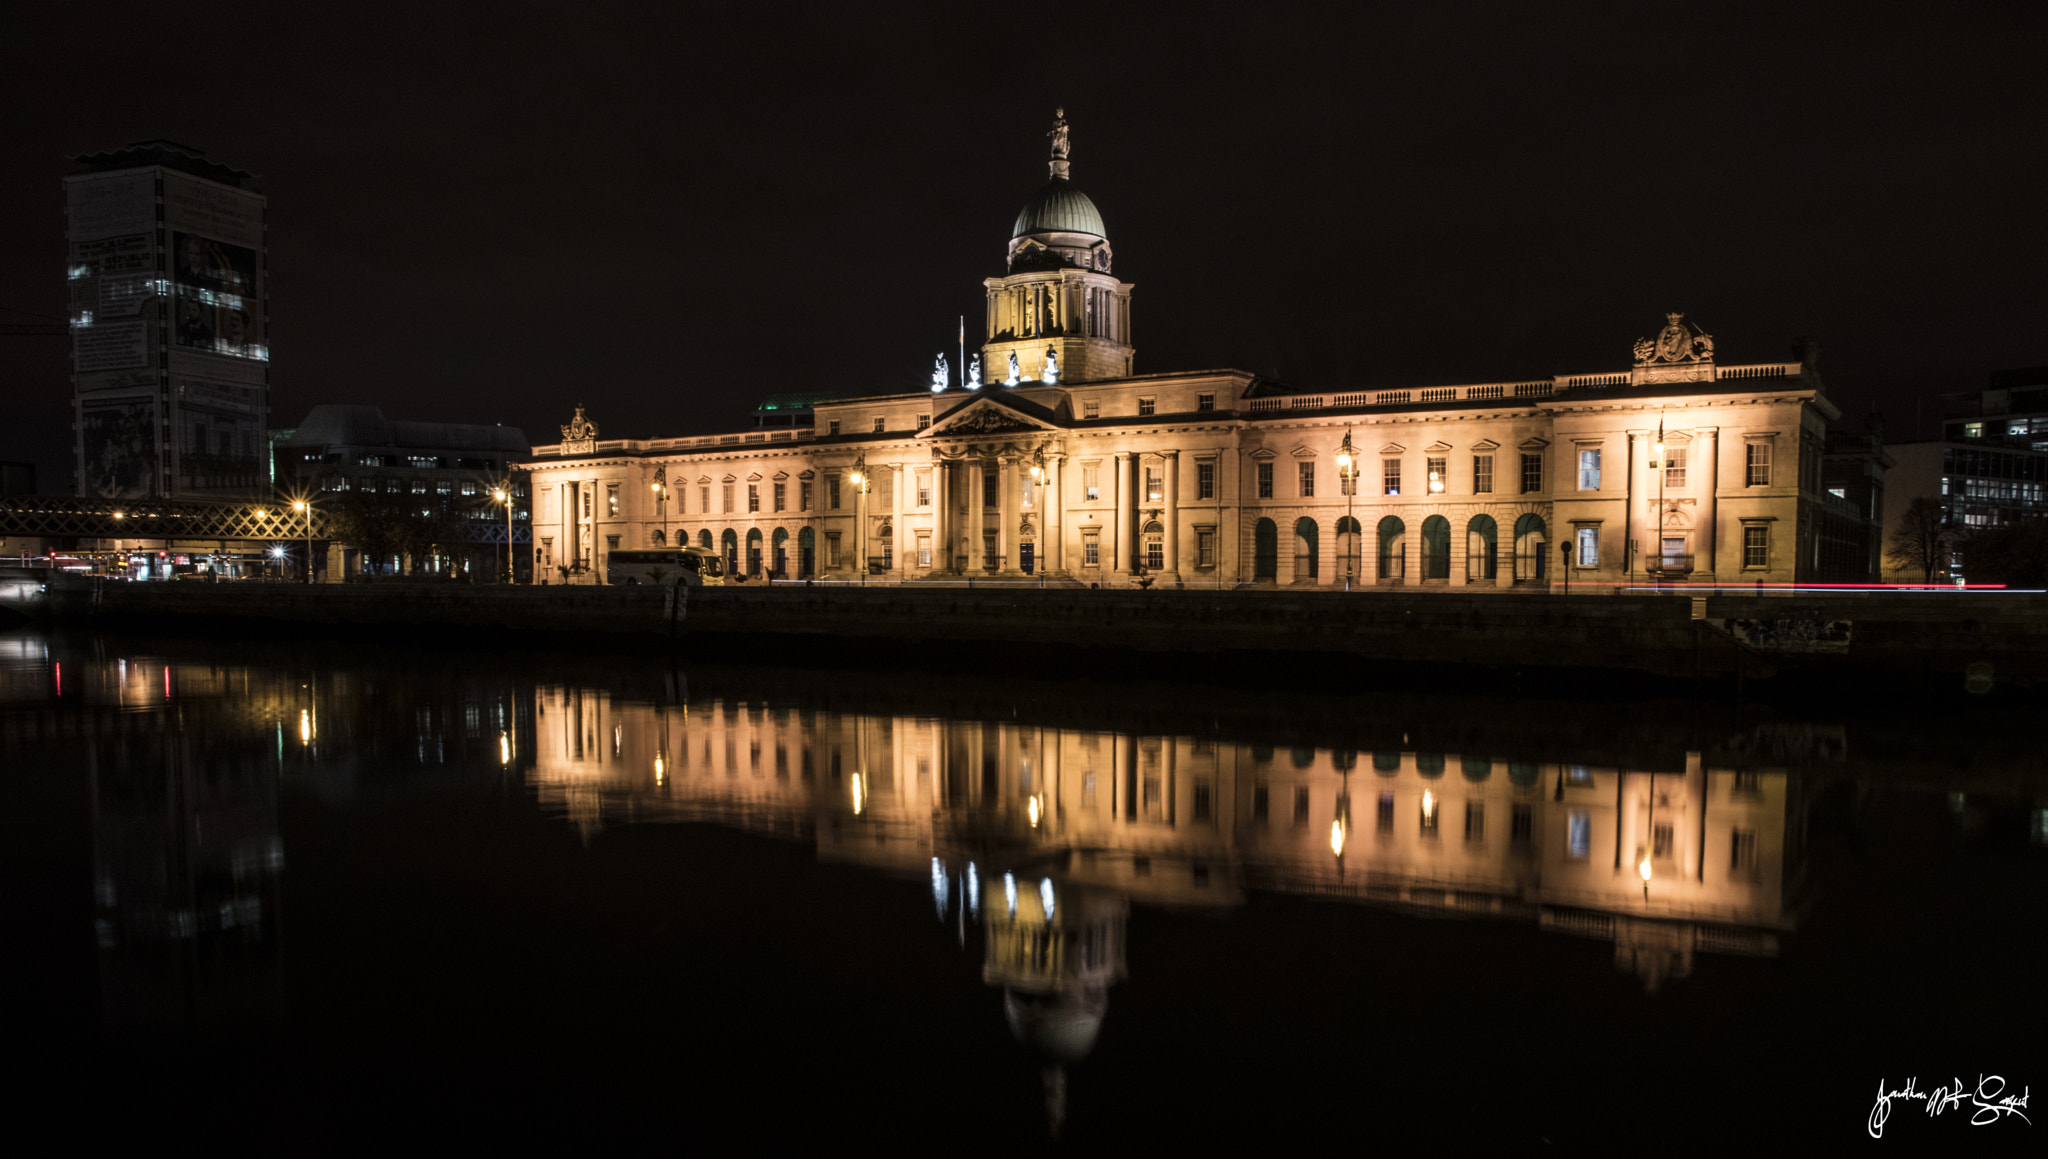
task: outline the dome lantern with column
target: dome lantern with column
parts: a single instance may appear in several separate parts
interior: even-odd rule
[[[1003,365],[1015,353],[1023,385],[1041,382],[1049,355],[1059,368],[1058,381],[1073,383],[1118,378],[1131,374],[1134,351],[1129,342],[1129,300],[1132,287],[1111,275],[1113,254],[1102,218],[1094,203],[1070,182],[1067,123],[1061,109],[1048,136],[1051,142],[1050,177],[1019,210],[1009,242],[1005,277],[986,279],[987,303],[983,357],[988,366]]]

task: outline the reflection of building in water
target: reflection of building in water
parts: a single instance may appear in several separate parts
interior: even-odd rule
[[[1550,931],[1614,940],[1617,965],[1651,985],[1689,973],[1696,952],[1774,954],[1776,932],[1792,928],[1802,880],[1805,789],[1783,770],[1708,768],[1696,753],[1671,770],[1609,768],[1452,753],[1290,750],[1189,738],[795,710],[724,701],[665,707],[614,702],[603,693],[556,687],[537,693],[534,778],[543,799],[562,807],[588,832],[610,817],[704,819],[815,841],[822,857],[922,875],[933,857],[956,878],[973,859],[989,882],[1054,880],[1155,905],[1233,906],[1246,890],[1320,894],[1422,914],[1530,921]]]

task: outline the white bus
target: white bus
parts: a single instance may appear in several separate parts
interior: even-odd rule
[[[680,582],[688,586],[723,586],[724,566],[720,557],[711,549],[689,546],[676,548],[616,550],[609,553],[607,559],[606,582],[613,585],[666,584]]]

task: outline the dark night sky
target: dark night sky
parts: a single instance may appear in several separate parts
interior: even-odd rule
[[[1072,120],[1074,179],[1103,211],[1133,303],[1140,372],[1240,366],[1323,389],[1484,381],[1625,368],[1631,343],[1676,309],[1716,336],[1723,362],[1778,360],[1801,333],[1826,343],[1825,374],[1850,423],[1878,407],[1905,438],[1919,398],[1980,385],[1992,369],[2048,363],[2047,88],[2040,79],[2048,6],[1390,5],[975,5],[704,6],[348,5],[320,17],[291,6],[42,6],[11,18],[0,54],[6,127],[0,131],[0,321],[63,319],[61,184],[66,155],[164,136],[256,173],[269,200],[274,422],[291,426],[316,402],[374,402],[395,418],[514,423],[542,442],[580,401],[611,437],[734,428],[763,393],[828,386],[917,389],[963,313],[974,326],[1018,207],[1045,177],[1043,134],[1057,103]],[[67,343],[7,337],[0,344],[0,458],[38,461],[46,491],[69,482]]]

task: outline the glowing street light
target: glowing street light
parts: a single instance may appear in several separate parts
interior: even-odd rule
[[[865,553],[865,527],[866,513],[865,502],[870,486],[870,478],[865,461],[865,455],[862,451],[857,457],[848,478],[856,490],[856,562],[863,586],[866,580],[868,570]]]
[[[510,481],[502,486],[495,488],[492,493],[493,502],[502,504],[505,508],[506,526],[506,542],[504,576],[504,582],[510,585],[514,580],[514,569],[512,553],[513,537],[513,518],[514,502]]]
[[[313,582],[312,525],[312,504],[307,498],[297,498],[293,500],[292,507],[295,512],[303,513],[305,521],[305,534],[306,550],[305,561],[306,583],[310,586]]]
[[[1357,472],[1356,467],[1356,452],[1351,440],[1351,430],[1347,427],[1345,437],[1338,450],[1337,459],[1340,475],[1340,482],[1347,500],[1346,526],[1352,528],[1350,544],[1346,552],[1345,565],[1345,590],[1351,590],[1362,538],[1358,533],[1354,511]]]

